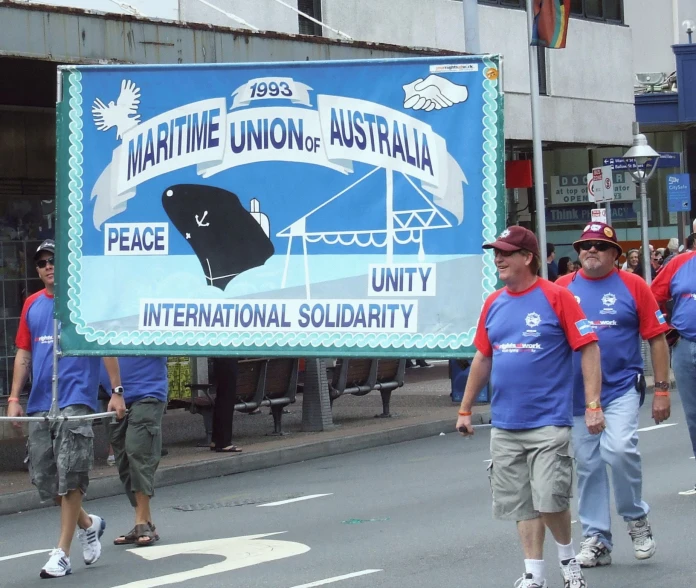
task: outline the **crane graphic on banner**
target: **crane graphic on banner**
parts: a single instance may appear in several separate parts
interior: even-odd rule
[[[395,209],[394,196],[394,170],[380,167],[375,167],[352,184],[339,192],[276,234],[277,237],[288,238],[288,243],[281,287],[286,287],[291,256],[293,238],[301,239],[306,297],[310,299],[310,285],[308,244],[323,242],[329,245],[334,245],[385,248],[387,263],[392,263],[395,245],[418,244],[418,260],[422,262],[425,257],[423,238],[424,231],[453,228],[452,224],[417,184],[407,175],[399,172],[423,200],[422,206],[404,210]],[[317,212],[349,192],[380,170],[386,172],[385,204],[386,210],[386,227],[377,229],[324,231],[311,231],[307,229],[307,221]],[[459,203],[454,203],[454,208],[463,208],[463,194]],[[439,202],[443,208],[449,209],[453,203]]]

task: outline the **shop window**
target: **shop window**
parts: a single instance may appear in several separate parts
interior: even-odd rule
[[[312,17],[317,20],[321,21],[321,0],[298,0],[298,4],[297,7],[299,11]],[[302,15],[298,15],[299,29],[299,33],[302,34],[318,36],[322,36],[322,26],[314,22]]]

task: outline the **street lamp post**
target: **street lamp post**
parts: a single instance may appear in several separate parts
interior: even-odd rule
[[[643,272],[647,284],[651,284],[651,272],[648,229],[647,184],[655,172],[660,154],[649,146],[646,136],[639,132],[639,126],[637,122],[633,124],[633,145],[623,157],[634,159],[637,165],[635,170],[629,170],[635,182],[639,184],[640,188],[641,210],[641,237],[643,253]],[[654,160],[651,169],[647,172],[647,165],[650,160]]]

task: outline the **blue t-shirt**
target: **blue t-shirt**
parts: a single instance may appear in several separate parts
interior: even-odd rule
[[[491,404],[492,426],[512,430],[537,428],[544,426],[572,426],[572,395],[573,389],[572,366],[572,351],[598,340],[580,307],[568,290],[543,279],[537,279],[533,286],[522,292],[514,293],[505,288],[490,295],[484,304],[474,343],[477,349],[484,355],[492,358],[491,385]]]
[[[654,297],[643,279],[632,273],[615,270],[602,279],[590,279],[582,270],[562,277],[555,283],[569,289],[578,301],[599,338],[601,357],[602,381],[601,403],[604,407],[633,389],[643,368],[640,344],[640,338],[651,339],[665,332],[669,329]],[[576,353],[573,358],[574,382],[574,415],[585,415],[585,397],[580,355]]]
[[[687,253],[679,254],[660,270],[652,284],[652,291],[656,298],[658,303],[662,304],[673,298],[674,304],[669,318],[671,324],[679,333],[683,337],[691,341],[696,341],[696,250]]]
[[[54,299],[44,289],[30,296],[24,303],[16,339],[16,347],[32,353],[32,386],[27,406],[27,415],[42,411],[49,411],[52,401],[53,345],[53,321]],[[96,412],[100,357],[64,357],[59,358],[58,367],[58,405],[61,410],[68,406],[86,405]]]
[[[120,357],[118,360],[122,385],[124,389],[124,402],[128,405],[148,397],[154,398],[163,402],[167,401],[168,394],[167,357]],[[101,361],[101,370],[100,383],[110,395],[111,391],[111,383],[103,363]]]

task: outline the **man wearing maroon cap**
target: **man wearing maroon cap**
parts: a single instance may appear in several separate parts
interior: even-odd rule
[[[579,354],[573,358],[575,424],[572,435],[578,475],[579,513],[584,539],[576,559],[582,567],[610,565],[612,544],[609,479],[606,466],[611,468],[616,510],[627,524],[636,559],[648,559],[655,553],[655,543],[647,517],[650,508],[642,499],[642,477],[641,458],[637,447],[638,437],[639,410],[645,389],[640,342],[641,337],[649,341],[656,380],[652,414],[656,424],[667,419],[670,413],[669,386],[669,353],[665,335],[668,327],[655,299],[645,281],[635,274],[617,270],[616,261],[622,253],[613,228],[605,224],[592,222],[586,226],[582,235],[574,244],[582,266],[580,272],[560,277],[556,284],[568,288],[578,301],[599,338],[601,353],[602,386],[600,403],[589,408],[602,408],[605,416],[606,429],[599,435],[594,435],[581,420],[587,409],[583,393],[583,376]]]
[[[496,518],[516,521],[525,557],[525,573],[514,586],[521,588],[546,588],[543,548],[546,526],[556,539],[564,588],[583,588],[587,585],[576,559],[571,537],[570,502],[572,482],[572,460],[569,454],[572,419],[572,356],[574,350],[581,352],[587,404],[599,404],[601,381],[599,351],[596,335],[570,291],[536,276],[542,263],[536,236],[525,228],[514,226],[503,231],[496,241],[483,246],[492,249],[499,276],[505,287],[491,294],[484,303],[474,342],[477,349],[470,371],[456,426],[463,435],[472,435],[471,408],[475,397],[490,379],[492,389],[491,408],[491,464],[489,472],[493,497],[493,513]],[[604,419],[601,409],[588,409],[585,422],[590,431],[597,433],[603,431]]]

